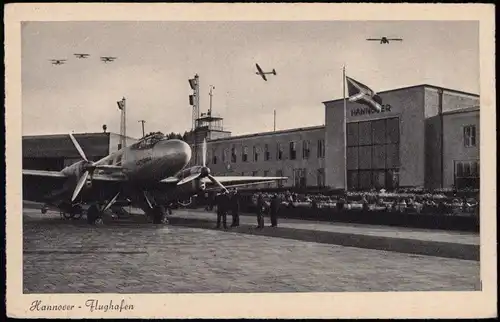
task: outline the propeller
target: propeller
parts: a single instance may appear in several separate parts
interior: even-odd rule
[[[207,152],[207,143],[205,138],[202,145],[202,167],[199,173],[196,173],[189,176],[181,180],[177,183],[177,185],[181,185],[196,179],[207,177],[210,181],[218,186],[226,192],[228,192],[227,188],[226,188],[217,180],[210,174],[210,169],[206,166]]]
[[[85,172],[83,174],[79,179],[76,186],[71,199],[72,202],[77,198],[84,186],[89,176],[91,176],[91,171],[92,173],[95,168],[94,163],[88,160],[83,150],[76,139],[75,138],[72,133],[69,133],[70,137],[75,147],[84,161],[85,161],[85,163],[82,168]]]

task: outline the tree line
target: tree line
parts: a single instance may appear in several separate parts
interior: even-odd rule
[[[166,134],[160,131],[156,132],[151,132],[146,134],[145,136],[156,135],[161,135],[167,138],[168,139],[178,139],[187,142],[192,132],[193,131],[186,131],[182,134],[173,132]]]

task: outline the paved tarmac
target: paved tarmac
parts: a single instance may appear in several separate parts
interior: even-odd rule
[[[101,227],[88,227],[83,220],[61,220],[59,214],[52,212],[42,215],[38,209],[25,208],[23,217],[24,293],[186,293],[231,292],[303,292],[422,291],[460,291],[479,290],[479,262],[475,261],[400,253],[358,248],[218,230],[189,227],[131,223],[111,224]]]

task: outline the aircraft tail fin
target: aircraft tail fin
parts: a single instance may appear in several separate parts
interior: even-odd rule
[[[272,72],[275,76],[276,74],[276,72],[274,68]]]

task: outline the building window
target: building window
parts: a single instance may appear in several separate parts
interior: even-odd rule
[[[310,155],[310,142],[306,140],[304,141],[303,142],[303,159],[308,159]]]
[[[222,158],[222,162],[224,163],[228,160],[227,155],[228,152],[227,149],[224,149],[223,151]]]
[[[302,168],[298,169],[294,169],[294,187],[301,188],[306,188],[307,184],[306,183],[306,169]]]
[[[269,172],[270,171],[266,170],[263,172],[263,176],[265,177],[269,176]]]
[[[254,161],[257,162],[259,158],[259,150],[257,146],[255,146],[253,147]]]
[[[347,179],[348,189],[360,190],[371,189],[393,189],[398,187],[399,183],[399,140],[399,118],[392,118],[370,121],[347,123]]]
[[[265,153],[264,155],[265,161],[271,160],[270,159],[269,145],[267,144],[265,144]]]
[[[291,160],[295,160],[296,158],[296,142],[290,142],[289,145],[289,155]]]
[[[317,157],[320,158],[324,158],[325,154],[325,143],[323,139],[319,139],[317,143]]]
[[[283,158],[283,149],[281,143],[277,143],[277,160],[282,160]]]
[[[455,161],[455,186],[457,189],[470,188],[479,189],[479,173],[480,175],[479,166],[479,161]]]
[[[231,150],[231,161],[232,163],[236,163],[237,162],[237,158],[236,151],[235,147],[232,147]]]
[[[254,177],[258,175],[258,171],[252,171],[252,176],[254,176]]]
[[[217,164],[217,156],[215,148],[212,153],[213,154],[212,157],[212,162],[213,164]]]
[[[476,129],[475,125],[469,125],[464,127],[464,146],[467,147],[471,147],[476,146]]]
[[[242,156],[242,160],[243,162],[247,162],[248,160],[248,147],[244,146],[246,147],[243,147]]]
[[[324,187],[325,185],[325,177],[324,168],[319,168],[321,169],[317,169],[317,186],[320,187]]]

